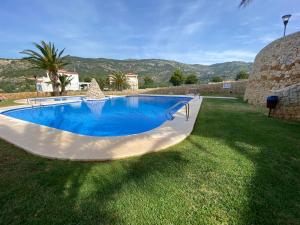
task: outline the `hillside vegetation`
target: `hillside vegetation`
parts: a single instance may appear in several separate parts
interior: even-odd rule
[[[158,81],[168,81],[171,75],[176,68],[181,68],[184,73],[195,73],[202,80],[209,80],[209,78],[215,75],[221,76],[225,79],[234,79],[237,73],[241,70],[250,71],[253,63],[237,62],[229,62],[210,65],[211,66],[196,64],[186,64],[174,61],[157,59],[127,60],[119,60],[99,58],[91,58],[69,57],[70,64],[65,68],[72,71],[76,70],[81,76],[104,76],[109,74],[114,71],[133,72],[137,73],[141,76],[149,75]],[[43,71],[32,69],[29,63],[22,60],[0,59],[0,76],[3,77],[12,78],[25,76],[26,77],[31,76],[34,74],[43,74]]]
[[[213,76],[221,76],[224,80],[235,79],[237,73],[242,70],[249,72],[252,67],[252,63],[240,62],[229,62],[210,65],[190,64],[186,64],[174,61],[157,59],[145,59],[137,60],[133,59],[123,60],[119,60],[100,58],[92,58],[68,57],[70,64],[65,68],[72,71],[77,71],[82,79],[85,77],[92,76],[97,78],[105,76],[115,71],[131,72],[138,73],[141,80],[145,76],[149,76],[153,78],[155,82],[159,83],[162,82],[168,82],[172,73],[179,67],[185,75],[194,74],[199,78],[201,82],[209,82]],[[37,69],[32,69],[30,64],[24,60],[16,59],[0,59],[0,89],[3,89],[4,83],[6,82],[6,86],[12,83],[20,83],[24,82],[26,77],[33,77],[33,75],[43,75],[45,72]]]

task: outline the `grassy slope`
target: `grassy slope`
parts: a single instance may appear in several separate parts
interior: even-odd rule
[[[221,100],[209,99],[204,102],[192,135],[180,144],[161,152],[131,159],[104,163],[86,163],[48,160],[30,155],[0,139],[0,224],[300,224],[300,124],[269,119],[260,111],[238,100]]]

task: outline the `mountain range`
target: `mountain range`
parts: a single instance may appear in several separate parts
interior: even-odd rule
[[[115,71],[130,72],[137,73],[141,80],[145,75],[152,77],[157,82],[167,82],[175,69],[179,68],[183,71],[185,75],[192,74],[196,74],[202,82],[206,82],[210,81],[212,77],[217,76],[223,77],[224,80],[230,80],[235,78],[237,73],[242,70],[250,72],[253,63],[237,61],[221,63],[209,65],[193,64],[186,64],[171,60],[153,59],[134,59],[120,60],[100,58],[85,58],[70,56],[68,60],[70,64],[65,67],[65,69],[78,72],[81,79],[88,76],[93,77],[103,77]],[[26,61],[19,59],[0,59],[0,82],[4,80],[13,80],[24,79],[27,77],[33,77],[33,75],[41,76],[45,72],[38,69],[32,69],[32,66]]]

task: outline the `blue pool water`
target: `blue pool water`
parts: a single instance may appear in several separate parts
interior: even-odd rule
[[[30,122],[75,133],[83,135],[94,136],[119,136],[136,134],[151,130],[163,124],[173,114],[192,98],[188,97],[173,97],[151,96],[130,96],[126,97],[113,98],[105,100],[81,101],[76,102],[21,109],[11,110],[2,112],[4,115]]]

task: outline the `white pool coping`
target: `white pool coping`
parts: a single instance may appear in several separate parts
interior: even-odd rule
[[[134,156],[138,156],[152,152],[156,152],[169,147],[178,143],[185,139],[192,131],[202,102],[202,97],[198,96],[189,101],[190,109],[190,115],[189,120],[186,120],[185,110],[184,106],[176,112],[172,121],[167,121],[157,128],[143,133],[128,136],[106,137],[98,137],[86,136],[48,127],[17,119],[0,114],[0,137],[5,140],[19,147],[32,154],[47,158],[54,159],[86,161],[103,161],[120,159]],[[22,105],[18,106],[0,108],[0,112],[12,109],[31,107]]]

